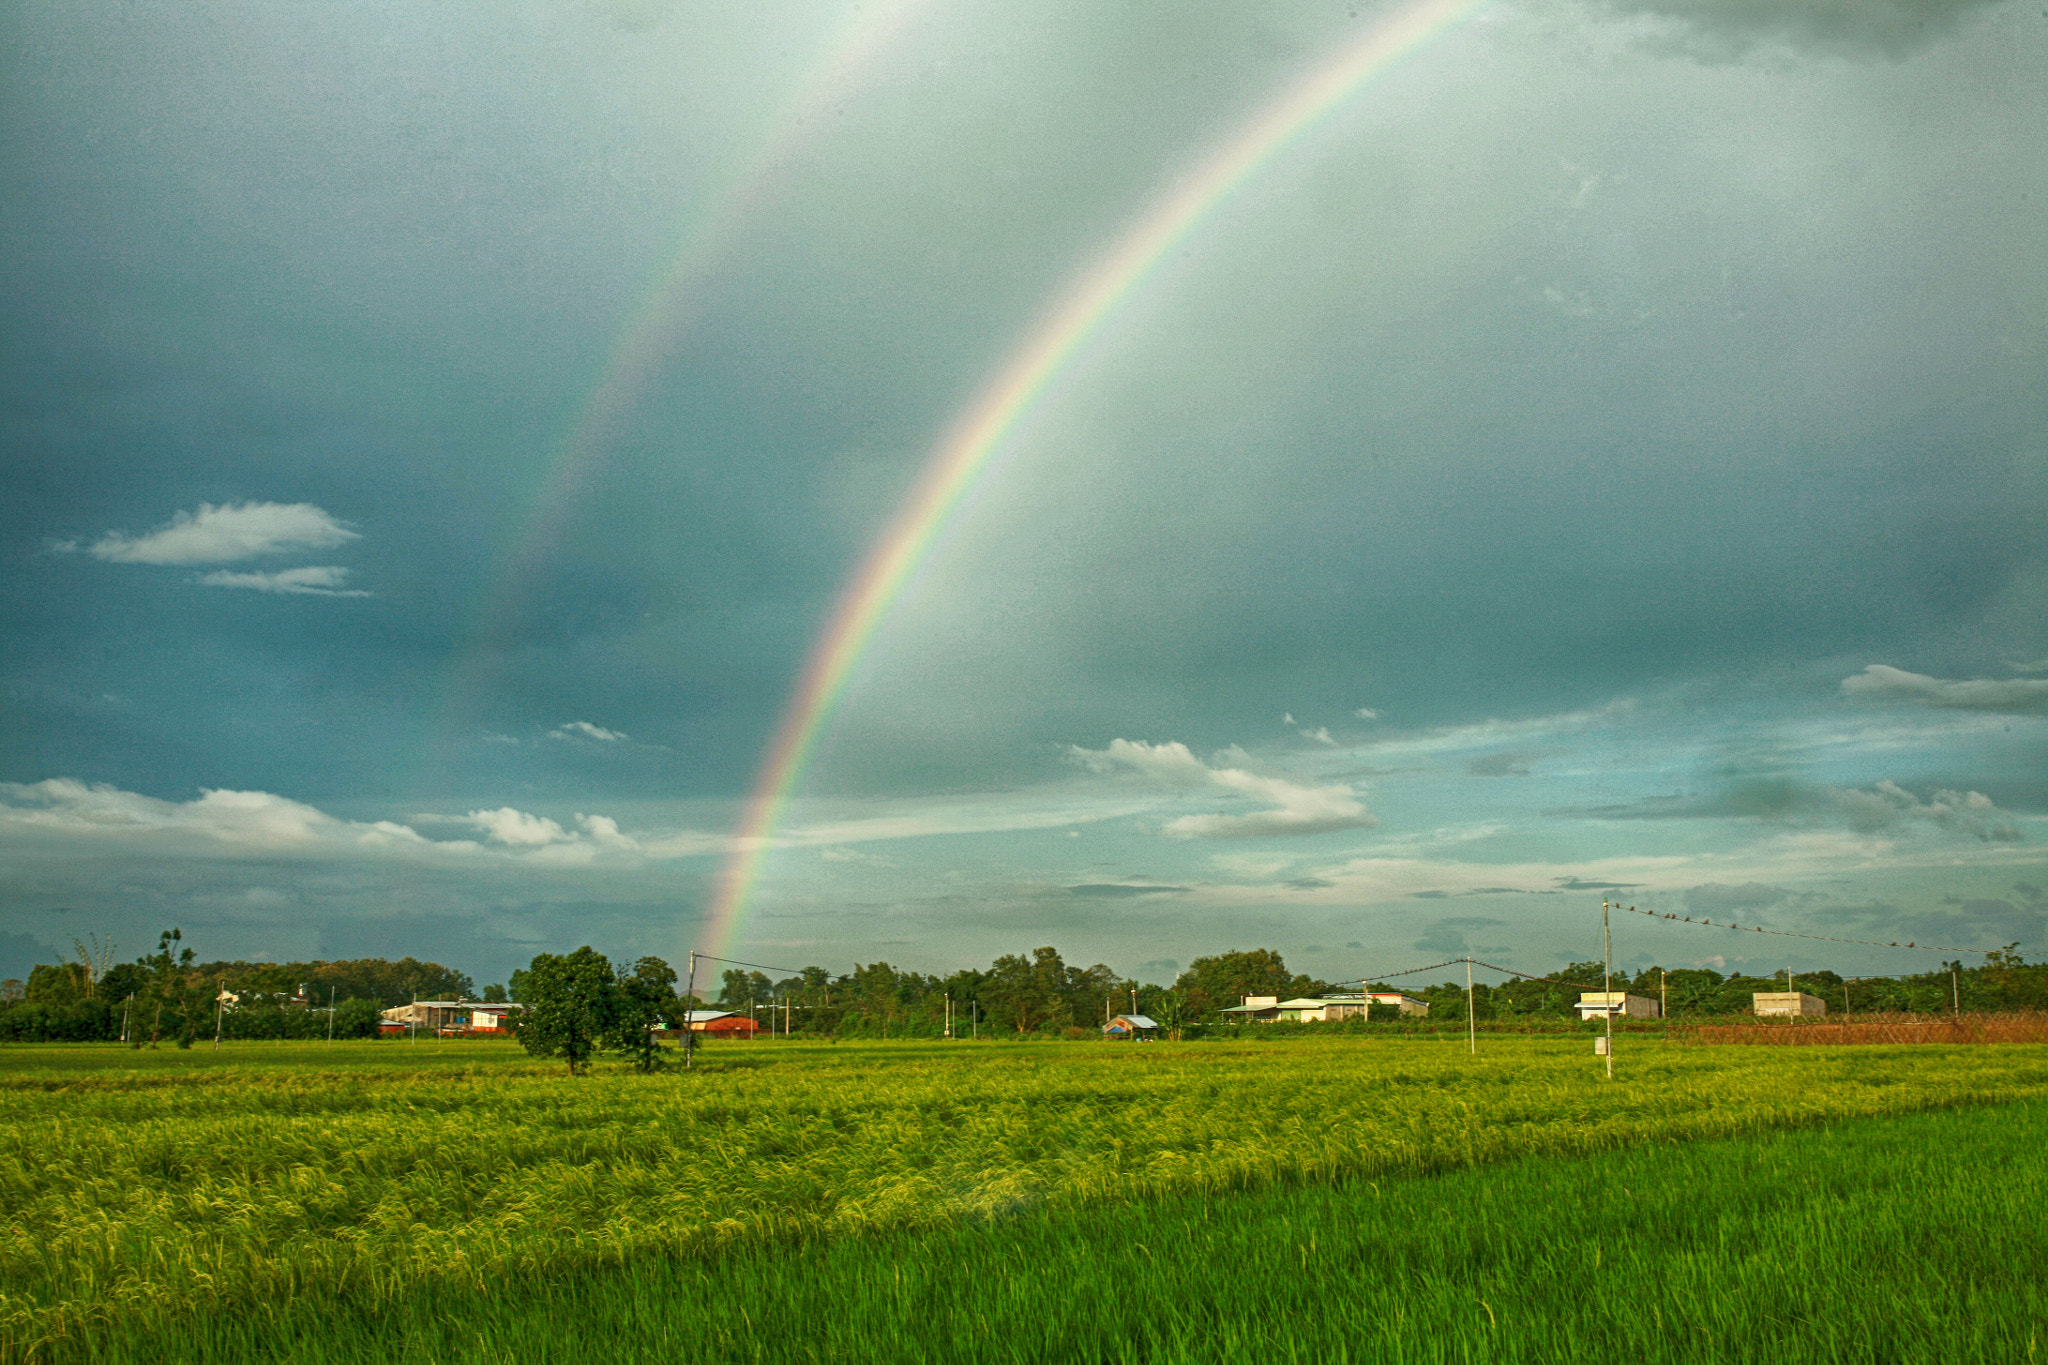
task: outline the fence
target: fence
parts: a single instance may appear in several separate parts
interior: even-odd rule
[[[1674,1024],[1670,1036],[1672,1041],[1700,1045],[1807,1045],[2048,1042],[2048,1013],[2031,1010],[1949,1018],[1896,1014],[1845,1022],[1794,1019],[1780,1022],[1749,1022],[1738,1024]]]

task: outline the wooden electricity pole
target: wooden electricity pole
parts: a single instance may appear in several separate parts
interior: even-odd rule
[[[698,953],[692,949],[690,955],[683,1013],[684,1033],[684,1062],[686,1070],[691,1068],[696,1034],[693,1017],[695,1010],[694,982]]]

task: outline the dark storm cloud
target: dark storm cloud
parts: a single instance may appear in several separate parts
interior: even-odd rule
[[[35,965],[56,963],[60,956],[56,950],[31,935],[0,931],[0,977],[26,980]]]
[[[1687,908],[1695,913],[1710,916],[1720,916],[1772,906],[1785,901],[1790,893],[1783,889],[1758,883],[1750,883],[1734,886],[1717,883],[1706,883],[1686,890],[1684,900]]]
[[[1951,35],[1975,16],[1996,6],[2000,0],[1609,0],[1616,11],[1657,15],[1682,21],[1690,31],[1685,50],[1709,60],[1734,60],[1760,45],[1782,44],[1809,51],[1896,60]]]
[[[706,818],[648,823],[723,828],[844,585],[970,397],[1131,217],[1379,12],[1305,4],[1194,7],[1175,17],[1082,3],[921,5],[795,126],[854,11],[843,6],[518,1],[489,20],[431,8],[332,6],[300,25],[238,0],[123,9],[60,0],[26,10],[1,61],[0,271],[20,325],[0,330],[7,468],[0,603],[0,780],[72,779],[189,805],[200,790],[277,794],[364,825],[422,810],[589,812],[702,797]],[[1603,803],[1543,876],[1648,848],[1673,831],[1631,819],[1732,816],[1946,832],[1993,849],[2019,830],[1969,752],[1898,771],[1899,793],[1800,764],[1697,781],[1707,796],[1642,802],[1694,770],[1667,757],[1737,723],[1713,698],[1640,734],[1658,775],[1565,785],[1504,736],[1369,768],[1341,751],[1385,730],[1539,716],[1720,677],[1777,697],[1785,678],[1841,707],[1840,676],[1876,657],[1920,662],[1914,688],[1849,697],[1982,712],[1951,679],[2044,654],[2038,472],[2041,122],[2036,25],[1973,40],[1972,6],[1651,2],[1671,25],[1503,10],[1404,64],[1264,166],[1149,273],[1016,428],[858,661],[804,781],[844,802],[1058,785],[1062,752],[1134,735],[1252,753],[1192,802],[1167,789],[1130,827],[1261,840],[1293,828],[1341,855],[1384,804],[1391,836],[1486,820],[1519,799]],[[555,886],[568,912],[507,902],[523,872],[311,873],[196,858],[149,881],[136,916],[196,908],[255,943],[370,921],[404,889],[417,917],[365,932],[369,946],[485,962],[575,934],[654,935],[701,901],[706,873]],[[1018,922],[1077,929],[1206,882],[1206,845],[1083,865],[1147,868],[1177,885],[1063,884],[1067,855],[995,834]],[[854,859],[786,861],[761,918],[843,914],[851,944],[896,897],[849,893]],[[92,915],[130,904],[96,852],[66,872]],[[986,899],[963,891],[916,926],[922,945],[969,933]],[[1669,58],[1656,48],[1776,47],[1771,74]],[[195,536],[255,507],[234,553],[196,569]],[[645,336],[632,329],[678,264],[680,309]],[[1687,832],[1728,846],[1777,833],[1726,821]],[[918,875],[967,873],[935,842]],[[1306,808],[1352,775],[1389,781]],[[638,377],[592,407],[619,360]],[[1424,887],[1505,878],[1464,867]]]
[[[1934,787],[1924,797],[1887,778],[1863,788],[1814,786],[1788,778],[1755,778],[1734,782],[1713,795],[1652,797],[1624,805],[1546,811],[1547,815],[1622,821],[1641,820],[1742,819],[1799,824],[1839,824],[1860,833],[1878,834],[1920,827],[1990,842],[2020,842],[2024,837],[2013,816],[1981,791]]]
[[[1575,877],[1563,877],[1555,879],[1560,889],[1567,891],[1632,889],[1640,885],[1636,883],[1606,882],[1585,880]]]
[[[1454,917],[1434,921],[1428,926],[1425,933],[1411,945],[1421,951],[1449,953],[1484,952],[1503,951],[1501,948],[1473,944],[1468,940],[1467,931],[1503,927],[1504,921],[1479,917]]]

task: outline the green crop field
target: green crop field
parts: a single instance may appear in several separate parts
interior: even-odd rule
[[[1860,1300],[1785,1298],[1783,1339],[1823,1344],[1793,1359],[1912,1359],[1867,1332],[1899,1283],[1933,1304],[1963,1255],[1970,1290],[1981,1343],[2015,1344],[2039,1317],[2039,1286],[2010,1269],[2016,1245],[2039,1265],[2040,1124],[2030,1103],[2048,1094],[2048,1052],[2030,1046],[1709,1050],[1640,1042],[1608,1083],[1580,1039],[1489,1040],[1477,1058],[1448,1042],[1155,1045],[729,1044],[693,1074],[567,1076],[502,1044],[245,1045],[217,1053],[50,1047],[0,1049],[0,1348],[9,1360],[258,1358],[385,1359],[420,1346],[435,1359],[628,1358],[617,1331],[663,1359],[1059,1359],[1058,1340],[1088,1341],[1081,1359],[1218,1359],[1263,1345],[1283,1357],[1402,1358],[1556,1359],[1572,1325],[1643,1345],[1660,1318],[1583,1316],[1625,1286],[1656,1315],[1677,1315],[1671,1358],[1772,1328],[1752,1310],[1715,1307],[1740,1284],[1866,1286]],[[923,1338],[886,1328],[907,1312],[937,1323]],[[1816,1303],[1839,1310],[1834,1336],[1813,1326]],[[1929,1257],[1931,1227],[1958,1231]]]

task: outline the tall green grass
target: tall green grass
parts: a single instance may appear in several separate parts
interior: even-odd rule
[[[261,1317],[279,1303],[398,1304],[428,1285],[458,1296],[665,1257],[1009,1219],[1036,1209],[1096,1209],[1175,1193],[1205,1196],[1451,1169],[1533,1153],[1566,1154],[2048,1094],[2048,1053],[2006,1046],[1839,1049],[1635,1049],[1611,1084],[1577,1042],[1493,1042],[1476,1058],[1442,1043],[1155,1046],[727,1045],[692,1075],[568,1077],[497,1047],[376,1044],[277,1050],[257,1043],[241,1054],[132,1054],[118,1067],[92,1051],[0,1050],[0,1358],[89,1354],[112,1335]]]
[[[448,1365],[530,1359],[572,1365],[655,1359],[723,1362],[1402,1361],[1924,1362],[2032,1361],[2048,1324],[2048,1238],[2040,1223],[2048,1182],[2048,1110],[2021,1106],[1845,1123],[1700,1144],[1652,1144],[1592,1158],[1527,1158],[1499,1167],[1216,1197],[1188,1196],[831,1242],[732,1243],[706,1255],[640,1257],[622,1267],[458,1293],[434,1283],[375,1307],[322,1297],[150,1333],[121,1333],[102,1347],[107,1363],[290,1359],[302,1365],[428,1360]]]

